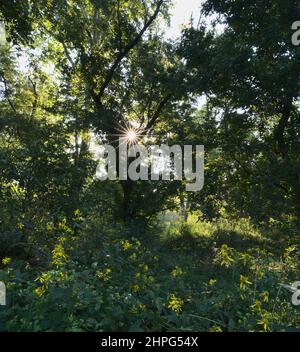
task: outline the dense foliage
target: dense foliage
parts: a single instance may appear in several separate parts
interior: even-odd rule
[[[177,40],[167,39],[162,30],[169,20],[170,1],[158,0],[48,0],[4,1],[0,1],[0,21],[5,23],[7,42],[0,45],[0,279],[7,287],[7,306],[0,306],[0,331],[292,331],[300,328],[299,308],[292,305],[290,284],[299,280],[300,150],[299,87],[300,49],[292,44],[292,23],[300,19],[300,5],[294,0],[257,0],[250,2],[242,0],[205,1],[202,7],[202,21],[185,27]],[[108,143],[116,146],[116,135],[129,125],[137,126],[148,144],[205,145],[205,186],[201,192],[185,192],[185,181],[100,181],[97,177],[96,145]],[[205,97],[205,104],[199,108],[198,100]]]

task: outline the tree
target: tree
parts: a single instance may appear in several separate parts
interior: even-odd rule
[[[168,1],[137,1],[131,2],[118,1],[101,1],[61,2],[55,5],[48,6],[40,13],[41,27],[45,37],[55,41],[61,47],[61,54],[57,56],[57,47],[50,48],[52,57],[56,57],[56,66],[61,71],[63,82],[77,82],[77,89],[72,89],[72,102],[81,100],[80,109],[85,112],[80,119],[97,134],[104,135],[111,144],[115,143],[116,135],[120,133],[120,128],[134,124],[143,136],[152,131],[161,119],[168,119],[176,110],[176,102],[185,97],[185,90],[181,83],[185,74],[183,66],[172,45],[163,41],[156,24],[167,16]],[[130,181],[121,183],[124,195],[123,207],[126,218],[133,216],[131,194],[134,187]],[[70,88],[66,91],[70,98]]]
[[[191,87],[199,93],[203,91],[203,82],[207,82],[205,92],[208,96],[209,108],[214,115],[218,126],[217,144],[222,158],[221,162],[227,167],[226,176],[223,180],[223,188],[232,191],[221,196],[230,206],[245,211],[257,219],[261,219],[299,214],[299,115],[297,103],[299,99],[299,48],[292,45],[291,40],[292,33],[291,26],[296,19],[299,12],[299,4],[295,1],[255,1],[250,3],[242,0],[219,1],[209,0],[204,5],[204,15],[215,14],[224,27],[223,33],[214,37],[209,46],[208,53],[209,62],[205,61],[205,66],[199,59],[199,50],[205,38],[209,38],[211,33],[204,35],[203,30],[187,30],[184,36],[185,46],[185,56],[188,61],[188,66],[195,73],[191,79]]]

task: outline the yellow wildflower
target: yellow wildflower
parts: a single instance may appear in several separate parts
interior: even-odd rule
[[[138,306],[142,311],[146,311],[147,308],[145,304],[139,304],[139,306]]]
[[[211,281],[210,279],[208,284],[211,286],[215,286],[217,284],[217,280],[215,280],[211,279]]]
[[[257,325],[262,325],[263,327],[263,331],[266,332],[270,332],[271,330],[269,324],[270,326],[270,320],[269,322],[270,314],[268,313],[264,313],[261,318],[262,319],[257,322],[259,324]]]
[[[45,285],[41,286],[36,289],[35,288],[35,293],[36,293],[38,297],[42,297],[46,292],[47,291],[47,287],[48,286]]]
[[[49,273],[41,273],[41,275],[34,281],[39,281],[41,283],[46,283],[50,281],[51,277]]]
[[[183,305],[184,303],[182,299],[177,297],[176,296],[175,294],[171,294],[169,301],[169,303],[168,308],[169,308],[174,311],[177,315],[181,313],[182,311]]]
[[[155,281],[154,277],[150,275],[149,276],[145,276],[145,280],[146,282],[151,284],[152,283]]]
[[[18,225],[17,226],[19,230],[23,230],[25,227],[26,226],[22,223],[18,223]]]
[[[149,270],[149,268],[147,264],[140,264],[139,267],[141,269],[145,272],[148,272]]]
[[[186,275],[185,274],[181,268],[177,266],[172,270],[171,275],[174,278],[182,276]]]
[[[79,216],[81,213],[79,209],[76,209],[74,212],[75,217],[76,216]]]
[[[70,234],[73,232],[72,228],[69,226],[66,218],[63,218],[63,219],[58,225],[59,228],[63,233]]]
[[[264,302],[269,302],[269,295],[270,295],[268,291],[263,292],[260,296],[262,297],[262,298]]]
[[[222,328],[219,326],[215,325],[210,331],[212,332],[216,332],[219,333],[223,332]]]
[[[220,259],[220,262],[221,266],[228,267],[229,267],[234,263],[234,259],[231,257],[232,251],[232,249],[227,246],[229,245],[222,245],[221,249],[219,251],[218,255]]]
[[[2,258],[2,263],[3,265],[7,265],[11,263],[12,259],[8,257],[7,257],[3,259]]]
[[[56,266],[61,266],[65,264],[68,258],[64,250],[63,243],[66,241],[63,238],[59,240],[60,243],[56,245],[52,252],[52,264]]]
[[[252,311],[256,312],[260,312],[262,308],[262,303],[260,301],[256,300],[254,304],[252,305],[251,306]]]
[[[241,256],[240,257],[243,264],[245,267],[249,262],[251,265],[252,260],[253,262],[253,257],[246,253],[245,254],[241,254]]]
[[[140,287],[136,284],[134,286],[133,284],[131,288],[134,293],[138,293],[140,291]]]
[[[121,244],[124,251],[125,251],[129,250],[132,246],[128,240],[125,240],[121,241]]]
[[[258,270],[256,273],[257,278],[259,279],[263,279],[265,276],[264,272],[262,270]]]
[[[61,272],[60,274],[60,278],[62,281],[66,281],[68,278],[68,274],[65,272]]]
[[[248,285],[252,285],[252,281],[251,283],[248,278],[242,275],[240,275],[240,288],[241,290],[245,290],[246,289]]]
[[[97,277],[105,282],[109,281],[111,279],[112,275],[111,276],[112,272],[112,269],[107,268],[102,271],[97,271],[96,274]]]

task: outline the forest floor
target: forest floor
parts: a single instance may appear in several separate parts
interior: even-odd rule
[[[96,223],[81,229],[76,235],[63,223],[65,234],[60,236],[51,252],[49,262],[32,265],[20,259],[3,258],[0,279],[6,283],[8,294],[8,307],[0,307],[0,330],[10,331],[290,331],[300,328],[299,308],[292,304],[292,290],[281,284],[290,285],[299,279],[299,249],[292,243],[287,246],[279,231],[259,230],[252,226],[250,220],[231,221],[226,218],[215,223],[198,222],[196,217],[190,216],[188,222],[160,219],[160,224],[143,233],[138,226],[126,230],[113,228],[95,233]]]

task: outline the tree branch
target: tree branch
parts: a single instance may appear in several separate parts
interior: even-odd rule
[[[152,128],[155,123],[159,117],[162,111],[171,98],[173,96],[170,94],[168,94],[160,103],[157,108],[153,115],[149,118],[149,120],[145,129],[146,131]]]
[[[144,34],[154,21],[157,17],[160,11],[161,7],[164,2],[164,0],[159,0],[161,1],[158,1],[156,9],[153,14],[144,25],[142,29],[138,34],[124,49],[124,50],[119,53],[116,58],[115,61],[110,68],[104,82],[100,88],[100,90],[96,97],[97,99],[96,105],[101,107],[101,101],[104,94],[107,88],[112,80],[115,73],[115,72],[122,61],[129,53],[140,41]]]
[[[4,95],[10,106],[14,113],[18,113],[17,112],[12,101],[9,96],[9,90],[8,88],[6,79],[4,75],[2,75],[2,78],[4,86]]]
[[[287,127],[290,119],[293,106],[293,100],[292,98],[288,98],[286,102],[285,100],[282,105],[280,113],[281,113],[281,118],[277,126],[274,131],[274,137],[277,144],[278,151],[284,159],[287,158],[288,154],[288,147],[287,147],[284,134]]]
[[[32,106],[31,117],[32,118],[33,118],[36,112],[38,104],[38,99],[37,84],[34,82],[33,81],[30,77],[28,77],[29,81],[31,84],[33,89],[34,97],[34,101]]]

